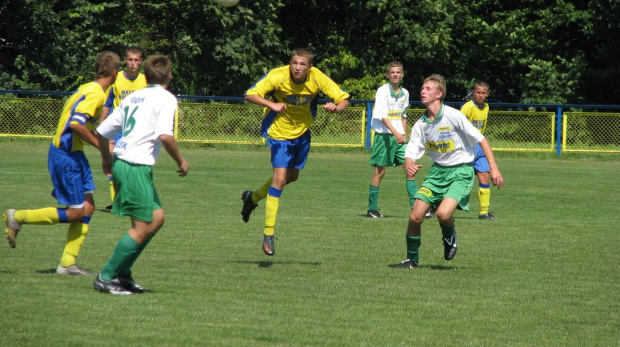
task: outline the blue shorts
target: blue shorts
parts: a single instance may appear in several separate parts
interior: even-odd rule
[[[473,164],[473,165],[475,172],[490,172],[488,161],[486,157],[479,144],[478,143],[475,147],[475,158]]]
[[[301,169],[304,167],[309,153],[311,138],[310,131],[308,131],[298,138],[290,140],[275,140],[267,137],[267,144],[271,149],[271,160],[273,168]]]
[[[95,190],[92,174],[88,161],[83,151],[67,152],[59,149],[52,144],[48,153],[48,168],[54,189],[51,194],[57,199],[59,204],[71,207],[79,207],[83,205],[85,200],[84,195]]]

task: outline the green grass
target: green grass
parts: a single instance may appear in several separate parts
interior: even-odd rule
[[[408,205],[402,168],[390,169],[382,183],[379,205],[386,219],[376,220],[364,217],[371,174],[367,152],[312,153],[298,181],[284,189],[278,219],[275,257],[265,257],[260,247],[265,202],[261,202],[247,225],[240,220],[240,192],[255,188],[270,175],[269,155],[264,148],[241,151],[186,146],[183,151],[192,166],[188,177],[178,178],[172,161],[162,152],[154,177],[167,215],[166,224],[134,266],[134,278],[151,291],[122,298],[93,291],[91,278],[64,277],[53,274],[64,245],[67,226],[24,226],[15,249],[0,247],[0,321],[3,327],[0,346],[42,345],[255,346],[614,346],[620,345],[619,244],[620,158],[573,158],[533,157],[496,153],[507,186],[492,192],[491,211],[501,220],[495,223],[477,220],[477,195],[472,192],[471,212],[456,212],[456,226],[459,233],[459,251],[454,261],[445,262],[437,221],[425,221],[419,269],[402,271],[396,268],[404,258]],[[0,142],[0,190],[2,194],[0,209],[54,206],[46,165],[47,142]],[[95,214],[79,262],[86,269],[97,272],[105,264],[120,236],[128,229],[129,221],[99,210]],[[95,150],[87,150],[99,189],[94,195],[99,209],[109,203],[107,185]],[[425,157],[423,175],[431,164]]]

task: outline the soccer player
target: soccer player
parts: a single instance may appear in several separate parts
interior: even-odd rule
[[[103,122],[113,109],[118,106],[125,97],[135,91],[146,87],[146,80],[144,75],[138,71],[143,63],[142,50],[136,47],[130,47],[126,49],[124,61],[126,68],[117,78],[115,82],[110,88],[108,97],[101,112],[100,122]],[[109,184],[111,201],[114,201],[115,192],[114,188],[113,177],[109,176]],[[121,133],[117,133],[113,140],[109,141],[110,151],[113,150],[115,141],[121,137]],[[105,208],[111,211],[112,204]]]
[[[131,220],[131,228],[119,240],[109,261],[94,280],[94,288],[99,291],[115,294],[131,294],[144,292],[144,288],[133,280],[131,268],[139,256],[164,223],[164,212],[158,195],[153,183],[152,167],[155,163],[162,145],[177,164],[179,176],[185,177],[189,169],[189,164],[181,154],[173,134],[174,117],[177,109],[177,98],[166,89],[172,78],[172,64],[166,56],[156,55],[148,58],[144,65],[147,87],[133,93],[124,99],[114,111],[97,129],[99,141],[102,143],[120,131],[123,135],[116,143],[112,156],[107,148],[100,147],[103,169],[106,175],[114,175],[116,192],[112,212],[121,216],[129,216]]]
[[[383,217],[378,208],[379,187],[387,166],[393,167],[399,165],[404,166],[404,154],[407,141],[406,136],[407,120],[406,109],[409,104],[409,92],[399,84],[404,76],[403,66],[398,62],[392,62],[387,65],[386,74],[389,82],[378,88],[376,94],[371,126],[375,132],[371,157],[369,161],[370,165],[374,166],[374,173],[369,188],[369,193],[367,217],[378,218]],[[406,185],[411,207],[413,206],[414,196],[417,190],[417,184],[414,177],[407,176]]]
[[[415,202],[409,219],[406,237],[407,259],[402,262],[401,268],[417,268],[419,259],[419,249],[421,242],[421,227],[426,212],[432,207],[436,209],[436,215],[441,228],[445,260],[454,259],[457,249],[455,223],[453,212],[458,208],[469,211],[469,194],[473,186],[474,172],[472,165],[475,155],[475,145],[479,144],[488,161],[493,184],[500,188],[505,184],[503,178],[497,167],[489,141],[467,119],[461,112],[444,104],[443,100],[446,94],[446,81],[441,75],[432,75],[425,79],[420,92],[421,101],[426,107],[425,115],[414,124],[405,154],[405,165],[408,175],[414,176],[421,166],[415,163],[428,149],[433,164],[425,178],[424,182],[415,196]]]
[[[93,192],[95,188],[89,163],[83,151],[84,142],[98,148],[107,146],[99,143],[97,138],[91,131],[105,101],[107,88],[115,82],[119,66],[119,56],[114,53],[105,51],[98,54],[95,63],[95,80],[80,86],[65,103],[59,122],[48,153],[48,168],[53,186],[52,194],[59,204],[67,207],[49,207],[31,210],[21,210],[9,209],[4,212],[5,230],[9,244],[13,249],[16,245],[16,237],[23,224],[48,225],[60,223],[69,223],[67,241],[56,273],[65,275],[94,276],[76,264],[76,259],[79,254],[89,229],[89,224],[94,211]]]
[[[310,128],[316,115],[318,96],[321,92],[335,101],[323,104],[323,109],[330,113],[342,112],[349,104],[349,94],[341,90],[338,85],[318,69],[312,66],[313,54],[308,49],[298,48],[291,53],[289,65],[282,66],[274,69],[264,76],[244,94],[245,100],[265,107],[264,118],[261,125],[261,131],[271,149],[271,161],[273,169],[273,175],[255,191],[248,190],[242,193],[243,206],[241,213],[243,221],[247,223],[251,214],[259,201],[266,198],[265,224],[262,247],[265,254],[269,256],[274,255],[274,238],[276,218],[281,194],[285,185],[297,180],[301,169],[305,166],[311,140]]]
[[[479,215],[479,219],[495,221],[498,219],[489,212],[491,190],[490,185],[489,174],[490,170],[488,160],[478,143],[475,148],[475,158],[473,164],[474,169],[479,182],[478,196],[480,206]],[[468,119],[483,135],[486,129],[489,111],[489,105],[485,102],[489,94],[489,86],[487,82],[483,81],[477,81],[472,92],[474,98],[462,106],[461,110],[468,118]]]

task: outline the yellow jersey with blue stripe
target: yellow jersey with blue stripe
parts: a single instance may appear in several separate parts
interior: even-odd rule
[[[318,94],[322,92],[336,103],[349,98],[349,94],[341,90],[338,85],[317,68],[311,67],[307,73],[306,80],[302,83],[294,83],[290,73],[290,66],[286,65],[272,70],[248,90],[244,95],[258,95],[277,103],[284,103],[288,107],[284,111],[277,113],[268,108],[265,108],[263,121],[261,125],[261,132],[263,136],[278,140],[296,139],[305,133],[313,123],[317,110]]]
[[[105,103],[105,106],[111,109],[117,107],[124,98],[135,91],[145,88],[147,84],[144,74],[140,73],[133,79],[128,79],[124,70],[122,74],[119,73],[115,82],[110,88],[108,98]]]
[[[95,82],[90,82],[80,86],[69,98],[65,103],[63,109],[52,143],[55,147],[68,152],[83,151],[84,141],[69,128],[70,124],[80,124],[86,126],[88,130],[92,130],[95,122],[100,113],[106,98],[106,94],[101,85]]]
[[[484,134],[486,128],[488,117],[489,110],[489,106],[486,102],[481,107],[472,100],[462,105],[461,112],[466,115],[470,122],[483,134]]]

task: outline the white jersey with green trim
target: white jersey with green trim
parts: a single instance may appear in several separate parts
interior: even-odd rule
[[[374,108],[372,112],[372,121],[371,125],[373,130],[377,133],[384,134],[391,134],[390,130],[383,124],[382,119],[387,118],[396,131],[403,135],[405,134],[405,130],[403,126],[403,118],[406,118],[406,109],[409,105],[409,92],[404,88],[400,87],[400,91],[399,95],[395,96],[389,83],[377,88]]]
[[[475,145],[481,142],[485,138],[478,129],[469,122],[466,116],[456,109],[442,104],[442,107],[433,122],[429,121],[425,115],[420,118],[412,127],[411,136],[406,148],[405,157],[411,158],[417,160],[423,156],[426,150],[428,150],[432,161],[442,166],[453,166],[473,162],[475,155]]]
[[[173,135],[174,118],[177,108],[177,101],[176,97],[160,85],[148,85],[147,87],[130,94],[122,101],[97,129],[98,133],[111,140],[117,132],[122,131],[122,136],[115,144],[113,154],[118,158],[130,163],[140,165],[154,165],[162,145],[159,135]]]

